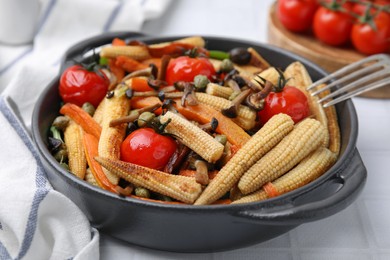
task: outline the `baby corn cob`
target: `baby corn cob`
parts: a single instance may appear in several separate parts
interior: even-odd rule
[[[85,181],[86,181],[91,184],[95,186],[100,187],[93,174],[91,170],[90,169],[89,167],[86,171],[85,177]]]
[[[170,121],[165,129],[167,133],[171,134],[178,138],[182,143],[190,148],[194,151],[200,156],[208,162],[215,163],[222,155],[225,147],[211,136],[190,122],[186,119],[172,112],[168,111],[167,113],[161,116],[160,121],[162,123],[167,123],[169,119]]]
[[[184,38],[174,41],[175,42],[181,43],[188,44],[192,45],[196,47],[205,47],[205,41],[202,37],[198,36],[194,36],[192,37],[188,37]]]
[[[239,188],[243,194],[248,194],[262,187],[265,183],[273,181],[291,169],[309,154],[315,150],[324,143],[325,135],[326,131],[324,126],[319,121],[310,118],[306,118],[295,126],[294,130],[288,135],[277,145],[251,167],[241,178],[238,184]]]
[[[106,100],[107,99],[103,99],[99,104],[97,107],[93,116],[93,118],[100,126],[102,125],[103,117],[104,107]]]
[[[278,114],[273,117],[257,132],[244,144],[219,172],[202,193],[195,203],[195,205],[203,205],[210,204],[218,199],[231,189],[248,169],[265,154],[281,141],[294,127],[294,122],[287,114]]]
[[[233,121],[240,126],[245,130],[248,130],[252,129],[255,125],[256,115],[256,111],[246,106],[240,105],[238,110],[237,113],[238,116],[236,118],[232,118]],[[203,93],[196,93],[196,97],[200,103],[206,104],[210,106],[219,111],[226,108],[230,107],[231,103],[232,102],[224,98],[218,97]]]
[[[324,173],[333,165],[336,160],[337,156],[327,148],[320,147],[313,153],[308,156],[304,159],[294,168],[282,176],[271,183],[273,187],[278,194],[283,194],[298,188],[316,179]],[[264,188],[260,190],[243,197],[233,202],[234,203],[244,203],[258,201],[266,199],[270,197]]]
[[[247,49],[249,53],[253,56],[252,60],[256,60],[255,62],[251,61],[252,64],[256,66],[261,68],[262,69],[266,69],[270,67],[270,65],[267,60],[262,57],[254,48],[250,47]]]
[[[114,159],[118,159],[120,156],[120,145],[124,138],[126,129],[126,125],[124,124],[118,125],[110,128],[110,121],[127,115],[130,109],[130,102],[125,95],[121,95],[118,93],[122,91],[120,87],[117,87],[112,98],[105,100],[105,104],[103,109],[102,131],[100,136],[98,148],[99,156],[106,157]],[[105,169],[105,174],[112,184],[117,185],[119,180],[118,176],[113,174],[106,170]]]
[[[188,37],[179,39],[171,42],[166,42],[154,44],[149,45],[150,48],[160,48],[168,45],[172,43],[180,43],[192,45],[195,47],[205,47],[205,41],[202,37],[198,36],[191,36],[193,37]]]
[[[307,97],[309,108],[312,115],[326,127],[327,127],[328,123],[327,121],[327,117],[323,108],[318,102],[318,98],[316,96],[312,96],[307,92],[306,88],[311,84],[312,84],[312,80],[304,65],[300,62],[297,61],[292,63],[285,69],[284,73],[285,77],[289,80],[288,84],[296,87],[302,91]],[[327,148],[329,144],[329,133],[330,132],[326,131],[326,138],[324,139],[325,143],[324,144]]]
[[[340,139],[341,139],[339,126],[338,125],[338,120],[335,106],[331,106],[324,108],[324,110],[327,118],[329,137],[329,147],[328,145],[329,150],[333,152],[337,155],[339,154],[340,150]],[[328,90],[320,93],[319,96],[320,98],[329,94],[331,92]],[[323,84],[318,87],[319,89],[326,86]]]
[[[129,57],[135,60],[144,60],[150,58],[150,55],[148,50],[147,47],[143,46],[105,46],[107,47],[102,47],[100,54],[101,57],[110,58],[114,58],[120,56],[124,56]]]
[[[68,165],[71,172],[75,175],[81,179],[84,179],[86,171],[86,167],[87,163],[86,158],[84,152],[83,140],[82,135],[82,128],[72,120],[71,120],[69,124],[66,128],[64,132],[64,140],[68,150]]]
[[[217,84],[213,83],[208,83],[205,92],[210,95],[220,97],[227,99],[232,95],[233,91],[233,89],[229,87],[221,86]]]
[[[100,157],[96,157],[95,160],[99,162],[102,166],[122,178],[137,186],[140,186],[186,203],[193,203],[202,191],[201,185],[196,182],[194,178],[187,177],[178,175],[174,175],[130,163],[125,162],[118,160]]]
[[[253,84],[259,85],[258,81],[259,79],[261,83],[261,78],[263,78],[269,81],[274,85],[277,85],[278,83],[279,78],[279,74],[275,67],[270,67],[257,74],[257,76],[253,77],[251,80]]]

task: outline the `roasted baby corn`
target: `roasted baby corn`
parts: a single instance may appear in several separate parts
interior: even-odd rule
[[[107,47],[102,47],[100,54],[101,57],[110,58],[114,58],[120,56],[125,56],[131,58],[135,60],[144,60],[150,58],[150,55],[148,50],[147,47],[143,46],[105,46]]]
[[[327,148],[321,147],[301,161],[298,165],[284,175],[280,177],[271,183],[270,184],[274,190],[275,195],[279,194],[280,195],[301,187],[306,184],[316,179],[324,173],[333,165],[336,160],[337,156]],[[263,189],[260,190],[243,197],[233,202],[234,203],[244,203],[257,201],[264,200],[271,197],[273,195],[268,193],[263,185]]]
[[[123,140],[125,135],[126,125],[124,124],[110,127],[110,122],[115,119],[125,116],[129,113],[130,107],[130,102],[125,95],[120,94],[123,90],[118,86],[114,93],[114,96],[110,98],[105,100],[105,104],[103,109],[102,132],[99,141],[98,152],[99,150],[99,156],[115,159],[120,158],[120,145]],[[105,173],[110,182],[115,185],[118,184],[119,179],[118,176],[113,174],[106,170]]]
[[[156,44],[152,44],[148,46],[151,48],[158,48],[166,46],[172,43],[181,43],[191,45],[195,47],[205,47],[205,41],[202,37],[198,36],[191,36],[193,37],[188,37],[179,39],[171,42],[165,42]]]
[[[240,105],[238,110],[237,113],[237,117],[232,119],[235,123],[242,127],[244,130],[248,130],[252,129],[255,125],[256,115],[256,111],[246,106]],[[220,111],[227,108],[231,106],[231,101],[227,100],[227,99],[215,96],[210,95],[205,93],[196,93],[196,97],[197,99],[200,103],[208,105],[219,111]]]
[[[208,83],[205,92],[210,95],[220,97],[227,99],[233,94],[233,89],[229,87],[222,86],[215,83]]]
[[[100,126],[102,125],[104,109],[104,106],[106,102],[106,99],[103,99],[99,104],[97,107],[93,116],[93,118]]]
[[[75,175],[83,180],[86,173],[86,167],[87,163],[86,158],[84,154],[84,150],[82,132],[82,128],[71,119],[69,124],[66,128],[64,132],[64,140],[68,150],[68,165],[71,172]]]
[[[219,172],[216,176],[210,183],[195,203],[195,205],[203,205],[210,204],[221,197],[232,188],[246,171],[257,161],[285,137],[294,127],[294,122],[287,114],[278,114],[273,117],[257,132],[253,135],[251,139],[244,144]]]
[[[86,171],[85,177],[85,181],[95,186],[100,187],[93,174],[91,170],[88,168]]]
[[[338,155],[340,151],[340,141],[341,143],[340,129],[338,123],[338,119],[335,106],[330,106],[323,109],[326,115],[327,119],[327,124],[329,135],[329,147],[328,145],[329,150]],[[329,94],[330,92],[328,89],[327,91],[323,91],[319,96],[320,98]],[[325,87],[325,84],[323,84],[318,87],[319,88]]]
[[[166,132],[176,137],[185,145],[190,148],[200,156],[207,161],[213,163],[220,159],[222,155],[224,150],[224,146],[213,138],[212,136],[205,132],[197,126],[193,124],[186,119],[172,112],[168,111],[168,112],[161,116],[160,121],[162,124],[169,122],[165,129]]]
[[[259,85],[258,81],[261,82],[261,78],[265,79],[269,81],[274,85],[276,86],[278,84],[279,76],[280,76],[278,72],[275,67],[269,67],[256,75],[256,76],[251,79],[252,83]]]
[[[289,80],[288,84],[296,87],[300,89],[307,97],[309,108],[312,115],[325,126],[327,127],[328,123],[328,119],[322,106],[318,104],[318,97],[309,94],[306,89],[311,83],[312,85],[312,80],[304,65],[300,62],[297,61],[292,63],[286,68],[284,72],[285,78]],[[329,133],[330,132],[326,131],[326,136],[324,145],[328,148],[329,142]]]
[[[196,182],[194,178],[183,176],[170,174],[149,168],[118,160],[100,157],[96,157],[95,160],[99,162],[102,166],[122,178],[137,186],[140,186],[186,203],[193,203],[202,191],[201,185]]]
[[[241,178],[238,184],[239,188],[243,194],[248,194],[262,187],[265,183],[273,181],[288,171],[301,161],[304,158],[323,144],[326,137],[326,128],[317,120],[309,118],[306,118],[295,126],[293,131],[292,131],[278,144],[263,157],[252,166]]]

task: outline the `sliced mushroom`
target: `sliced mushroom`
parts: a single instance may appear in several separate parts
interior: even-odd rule
[[[231,106],[227,108],[222,110],[222,114],[230,118],[234,118],[237,117],[237,112],[239,108],[239,107],[246,99],[249,94],[253,92],[252,91],[251,89],[247,89],[243,91],[235,98],[235,99],[231,101]]]

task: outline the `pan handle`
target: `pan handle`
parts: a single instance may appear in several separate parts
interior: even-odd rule
[[[60,71],[61,73],[68,67],[72,65],[77,61],[82,60],[84,54],[103,45],[111,43],[113,38],[130,39],[128,38],[143,37],[147,35],[138,32],[124,31],[122,32],[110,32],[106,33],[90,38],[89,38],[74,45],[67,50],[62,58],[61,62]]]
[[[366,169],[356,148],[355,149],[351,159],[344,169],[337,172],[335,176],[327,180],[314,189],[306,193],[297,196],[287,203],[281,203],[276,200],[266,206],[248,208],[235,214],[241,221],[250,222],[260,224],[293,225],[297,225],[308,222],[313,221],[327,217],[336,213],[350,205],[356,198],[365,184],[367,173]],[[328,194],[330,190],[332,193]]]

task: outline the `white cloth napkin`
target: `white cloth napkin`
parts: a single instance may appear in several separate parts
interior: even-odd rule
[[[160,17],[169,5],[170,0],[41,0],[41,16],[33,43],[20,46],[12,46],[0,45],[0,169],[0,259],[99,259],[99,232],[90,226],[89,222],[79,209],[68,199],[53,189],[47,179],[30,136],[31,116],[34,105],[39,95],[47,84],[54,78],[58,71],[62,55],[70,46],[86,38],[108,31],[139,31],[146,20]]]

